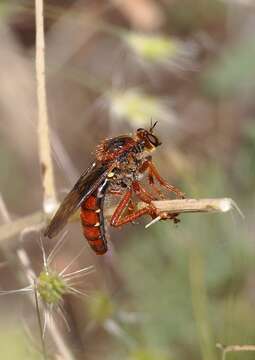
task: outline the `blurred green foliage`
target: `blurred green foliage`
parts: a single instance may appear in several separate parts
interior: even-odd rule
[[[178,46],[177,42],[169,37],[163,36],[164,35],[158,36],[152,36],[144,35],[135,32],[126,34],[126,41],[135,52],[143,59],[153,63],[162,62],[172,57],[173,59],[177,55],[178,51]]]
[[[169,25],[171,29],[178,32],[185,33],[193,32],[204,27],[209,27],[216,21],[221,22],[224,18],[226,9],[224,5],[223,1],[217,0],[198,0],[194,1],[186,0],[180,1],[174,1],[169,4],[168,11],[168,17]]]
[[[148,119],[156,119],[164,121],[167,117],[169,111],[162,101],[157,97],[144,93],[139,89],[135,88],[120,92],[115,91],[109,94],[109,96],[111,103],[111,110],[113,114],[121,120],[125,119],[129,121],[132,125],[137,127],[141,126],[146,127],[148,123]]]
[[[114,313],[115,307],[115,306],[112,300],[109,295],[106,294],[101,292],[97,292],[92,295],[88,298],[86,302],[87,306],[87,310],[91,319],[102,325],[107,319],[111,318]]]
[[[10,360],[41,360],[41,356],[29,343],[27,336],[21,328],[17,327],[13,327],[9,327],[0,329],[0,353],[1,359]]]
[[[244,192],[248,192],[245,194],[250,199],[254,198],[255,168],[255,125],[254,120],[251,120],[246,127],[244,127],[242,135],[243,139],[243,143],[235,159],[234,166],[234,175],[238,182],[238,184]]]
[[[221,57],[202,74],[203,84],[204,89],[209,95],[217,97],[231,97],[235,95],[240,95],[246,92],[248,96],[250,92],[254,92],[255,82],[255,77],[253,73],[255,58],[255,46],[253,38],[240,42],[240,44],[235,44],[232,49],[224,49]]]
[[[8,15],[10,10],[10,1],[4,0],[0,0],[0,17],[4,17]]]
[[[161,351],[154,349],[150,349],[142,349],[136,350],[129,355],[128,360],[170,360],[170,357]]]
[[[1,166],[0,177],[0,184],[1,190],[4,195],[6,202],[11,205],[16,204],[17,206],[17,201],[22,201],[19,196],[26,191],[26,184],[25,173],[20,162],[20,159],[17,153],[0,137],[0,162]],[[12,181],[12,179],[16,179],[19,178],[19,181]]]

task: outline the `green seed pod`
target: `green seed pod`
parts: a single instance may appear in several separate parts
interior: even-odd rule
[[[47,271],[45,270],[40,273],[40,274],[38,278],[37,289],[40,296],[44,303],[48,304],[49,305],[57,305],[62,299],[63,295],[64,295],[69,292],[68,291],[68,287],[64,279],[55,272],[51,271]]]

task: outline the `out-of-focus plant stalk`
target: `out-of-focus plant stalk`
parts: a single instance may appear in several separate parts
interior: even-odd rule
[[[212,331],[212,326],[210,322],[208,307],[208,298],[206,286],[205,282],[204,265],[202,256],[201,256],[198,248],[192,248],[190,252],[189,269],[190,267],[189,274],[190,278],[191,296],[194,317],[196,324],[197,328],[197,332],[200,348],[201,354],[203,359],[212,360],[216,360],[216,355],[214,349],[214,341]]]
[[[52,213],[56,207],[57,201],[52,160],[49,136],[49,127],[47,103],[45,71],[45,48],[44,25],[43,0],[35,0],[36,20],[36,76],[37,90],[38,112],[38,138],[39,154],[41,166],[43,185],[44,196],[43,207],[45,213]]]

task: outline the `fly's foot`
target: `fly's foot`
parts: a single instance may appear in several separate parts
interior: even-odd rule
[[[185,193],[180,191],[177,195],[179,199],[185,199],[186,198],[186,194]]]
[[[163,212],[158,210],[152,205],[151,204],[149,212],[147,213],[152,217],[152,221],[145,226],[145,228],[147,228],[159,221],[164,220],[171,220],[175,223],[173,224],[178,224],[180,221],[180,219],[178,219],[179,213],[173,213],[171,214],[167,212]]]
[[[179,214],[177,213],[173,214],[170,214],[173,216],[169,219],[173,220],[174,224],[176,224],[180,223],[181,220],[178,218]]]
[[[173,220],[174,224],[176,224],[180,222],[180,221],[179,217],[178,219],[179,213],[171,213],[173,214],[166,212],[161,212],[157,215],[160,216],[161,220]]]

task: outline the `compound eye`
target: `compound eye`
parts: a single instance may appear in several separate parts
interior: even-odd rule
[[[161,144],[160,143],[157,138],[153,135],[152,134],[148,134],[148,139],[153,146],[157,146]]]

